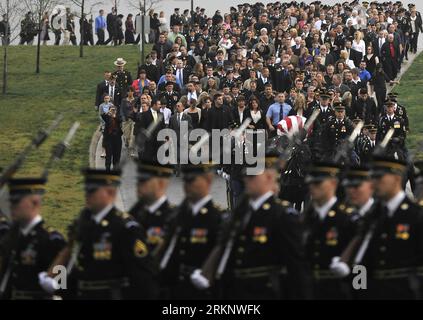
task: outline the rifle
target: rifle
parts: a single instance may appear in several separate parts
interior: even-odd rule
[[[29,154],[32,150],[37,149],[42,145],[49,136],[53,130],[55,130],[63,119],[64,118],[63,114],[60,114],[48,128],[44,130],[44,129],[40,130],[37,134],[33,139],[16,158],[14,162],[4,171],[0,177],[0,190],[7,182],[16,172],[22,165],[24,161]]]
[[[363,257],[372,238],[376,223],[371,224],[370,223],[366,233],[361,233],[355,236],[350,242],[341,255],[340,261],[349,264],[351,261],[354,265],[360,263]],[[390,128],[381,143],[375,148],[374,153],[376,155],[384,154],[383,153],[387,146],[394,133],[394,129]],[[350,260],[355,259],[352,261]]]
[[[355,128],[347,140],[343,141],[343,142],[336,153],[334,159],[334,163],[335,163],[339,162],[342,158],[343,157],[347,157],[348,153],[349,150],[353,148],[355,140],[359,135],[364,125],[364,121],[360,121],[356,126]]]
[[[42,176],[46,179],[49,171],[53,165],[55,161],[62,159],[65,152],[69,147],[71,141],[75,135],[78,128],[79,128],[80,124],[79,122],[75,122],[70,129],[65,139],[53,147],[51,156],[46,165]]]
[[[233,248],[236,235],[240,232],[247,226],[252,214],[252,210],[248,210],[241,220],[234,221],[230,226],[230,230],[226,240],[215,246],[202,266],[202,275],[208,279],[211,286],[215,280],[219,280],[224,273]],[[295,133],[288,133],[289,146],[285,149],[281,155],[281,159],[285,160],[290,158],[292,151],[296,144],[300,144],[304,142],[306,136],[309,130],[317,118],[320,112],[317,108],[306,122],[302,132],[301,130]]]

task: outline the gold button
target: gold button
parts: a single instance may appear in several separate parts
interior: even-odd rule
[[[239,247],[241,248],[238,248],[238,252],[241,253],[243,253],[245,251],[243,247]]]
[[[317,239],[314,243],[316,244],[314,245],[320,245],[320,241],[318,240]]]
[[[245,241],[246,239],[247,238],[243,235],[242,235],[238,238],[242,241]]]
[[[386,248],[387,247],[384,246],[380,247],[380,251],[383,252],[387,251],[386,250]]]
[[[185,243],[187,241],[186,237],[182,237],[181,240],[182,243]]]
[[[320,269],[320,265],[319,264],[315,264],[317,265],[314,265],[314,269],[316,270]]]
[[[179,253],[181,255],[185,255],[185,250],[180,250]]]
[[[236,264],[239,265],[243,264],[242,263],[242,260],[236,260]]]
[[[381,266],[385,265],[385,261],[384,260],[380,260],[379,263]]]
[[[314,252],[314,256],[317,257],[321,256],[320,255],[320,253],[318,252]]]
[[[384,239],[388,238],[387,237],[387,233],[383,233],[382,235],[381,233],[381,238]]]

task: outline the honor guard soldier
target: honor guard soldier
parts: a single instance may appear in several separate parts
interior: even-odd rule
[[[122,58],[117,58],[117,59],[114,63],[114,64],[117,68],[117,69],[112,75],[116,77],[116,85],[123,96],[124,97],[126,97],[129,88],[132,84],[133,80],[130,72],[126,70],[124,70],[124,66],[125,66],[127,62]]]
[[[354,220],[359,220],[366,217],[373,209],[375,205],[375,201],[373,197],[374,190],[373,185],[371,180],[370,171],[369,167],[365,165],[359,166],[353,166],[348,170],[344,179],[342,182],[342,186],[346,189],[347,203],[355,209],[356,216],[351,217]]]
[[[175,83],[171,81],[168,81],[165,85],[165,91],[160,94],[160,101],[168,108],[173,112],[176,110],[176,105],[180,98],[180,94],[179,96],[178,92],[174,91]]]
[[[263,164],[264,170],[260,173],[253,172],[248,176],[248,171],[244,172],[245,190],[246,196],[234,210],[230,219],[223,229],[222,236],[219,242],[220,253],[214,263],[216,267],[210,276],[222,283],[223,299],[301,299],[309,297],[309,287],[307,268],[302,240],[302,230],[298,213],[289,202],[277,199],[278,179],[281,168],[278,155],[268,153]],[[204,273],[198,269],[192,276],[193,283],[200,287],[210,285]],[[284,273],[287,281],[281,281]],[[213,263],[211,257],[206,264]],[[253,170],[260,170],[258,166]]]
[[[386,113],[381,119],[379,123],[378,132],[378,141],[381,141],[388,131],[392,128],[394,129],[394,133],[392,138],[388,145],[387,150],[387,154],[393,154],[397,151],[401,151],[406,152],[405,146],[406,130],[404,119],[395,114],[394,108],[395,102],[391,100],[386,100]]]
[[[376,145],[377,126],[373,125],[365,125],[362,130],[356,141],[355,146],[355,150],[360,160],[360,164],[368,164],[371,159],[374,150]]]
[[[8,184],[9,188],[11,209],[11,213],[14,223],[8,233],[4,236],[0,245],[0,293],[3,299],[29,300],[52,299],[52,295],[47,293],[40,287],[38,274],[47,270],[55,257],[63,248],[66,244],[62,235],[58,232],[50,228],[45,226],[43,218],[41,217],[42,201],[42,196],[45,192],[46,179],[42,178],[20,178],[18,179],[11,179]]]
[[[398,103],[397,99],[399,94],[391,92],[387,94],[388,99],[394,102],[394,111],[395,115],[396,115],[404,120],[404,124],[407,132],[409,131],[409,119],[407,113],[406,108]]]
[[[351,218],[354,210],[348,207],[344,204],[336,197],[336,193],[340,171],[340,167],[332,163],[327,162],[314,163],[309,169],[305,181],[309,186],[310,195],[312,199],[312,204],[304,213],[306,232],[306,247],[307,259],[311,265],[313,281],[313,298],[321,300],[332,299],[351,299],[351,286],[344,279],[339,279],[329,270],[333,257],[340,256],[343,251],[354,235],[355,229],[355,225]]]
[[[421,207],[411,201],[402,189],[402,181],[405,177],[407,170],[407,163],[385,156],[378,156],[373,159],[371,172],[374,183],[376,197],[381,201],[380,205],[376,208],[372,223],[367,234],[371,235],[362,263],[366,267],[368,279],[366,292],[370,299],[422,299],[422,287],[421,278],[423,274],[423,215]]]
[[[143,161],[138,164],[138,196],[139,200],[129,212],[140,224],[147,231],[147,244],[152,252],[163,242],[167,225],[174,209],[170,204],[167,198],[166,193],[169,184],[169,180],[173,173],[173,167],[162,165],[157,162],[151,162]]]
[[[339,102],[334,103],[335,116],[330,118],[326,123],[323,128],[321,136],[325,157],[327,159],[331,159],[336,152],[340,144],[349,137],[353,130],[353,123],[345,115],[345,107]]]
[[[224,212],[214,204],[210,194],[213,177],[214,166],[211,164],[202,164],[196,165],[188,164],[182,166],[182,171],[184,183],[185,198],[181,205],[177,208],[175,217],[171,223],[170,229],[163,252],[162,258],[160,262],[161,275],[169,288],[172,299],[204,299],[211,298],[211,292],[198,290],[190,283],[190,276],[193,271],[201,267],[211,251],[216,244],[219,228],[224,217]]]
[[[71,294],[69,298],[80,299],[151,299],[156,297],[157,293],[156,275],[154,271],[152,258],[146,243],[145,233],[141,226],[129,214],[119,211],[114,205],[117,194],[117,188],[120,183],[120,171],[115,170],[109,171],[94,169],[84,169],[85,180],[86,206],[71,227],[70,238],[72,242],[72,254],[71,261],[75,261],[73,266],[68,267]]]

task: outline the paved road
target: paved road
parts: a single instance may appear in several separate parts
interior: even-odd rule
[[[129,210],[136,201],[136,165],[134,161],[130,160],[125,163],[123,167],[122,182],[118,199],[116,205],[122,210]],[[224,208],[227,208],[226,185],[225,180],[218,176],[215,176],[214,182],[212,186],[212,195],[215,202]],[[171,180],[168,191],[168,195],[170,202],[176,205],[180,203],[184,196],[183,183],[181,178],[177,177],[173,177]],[[101,147],[102,139],[101,137],[97,144],[95,164],[96,168],[104,168],[105,164],[105,159],[100,157],[101,153]],[[126,153],[126,148],[123,149],[123,154]]]

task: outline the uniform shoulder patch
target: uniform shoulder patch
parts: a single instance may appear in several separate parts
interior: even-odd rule
[[[144,242],[139,239],[137,239],[134,244],[133,252],[134,252],[135,257],[142,258],[148,255],[148,250],[147,246]]]

